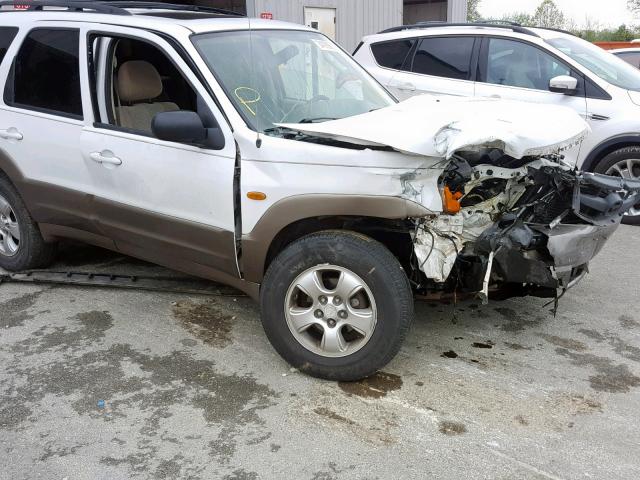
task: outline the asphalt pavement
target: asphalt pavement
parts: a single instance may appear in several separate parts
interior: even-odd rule
[[[5,479],[285,479],[308,480],[378,479],[640,479],[640,246],[640,229],[623,225],[591,266],[591,275],[562,298],[555,318],[543,299],[523,298],[481,305],[477,300],[455,304],[416,303],[416,319],[400,355],[378,375],[363,382],[342,384],[314,379],[291,369],[272,349],[262,331],[257,304],[240,295],[221,296],[15,283],[0,283],[0,478]],[[180,278],[179,274],[98,249],[67,244],[62,250],[57,268]]]

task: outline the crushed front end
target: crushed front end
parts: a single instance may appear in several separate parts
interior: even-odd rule
[[[556,298],[574,285],[587,273],[589,261],[596,255],[617,228],[625,212],[640,200],[640,181],[581,172],[562,163],[562,156],[512,158],[495,149],[455,154],[440,178],[444,212],[429,218],[414,220],[414,255],[412,259],[413,281],[419,291],[430,294],[437,292],[478,293],[482,299],[529,295]]]

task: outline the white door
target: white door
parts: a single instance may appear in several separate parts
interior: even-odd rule
[[[119,27],[111,27],[108,34],[103,26],[98,34],[89,34],[88,56],[94,58],[95,72],[89,72],[88,81],[98,83],[93,86],[96,122],[84,128],[81,143],[84,155],[90,162],[95,191],[96,217],[104,235],[113,238],[119,249],[129,254],[180,268],[180,263],[189,262],[189,270],[202,267],[237,275],[235,248],[234,179],[236,148],[230,129],[208,93],[188,67],[166,42],[152,34]],[[158,139],[151,131],[152,120],[159,112],[196,111],[213,137],[213,127],[217,125],[216,134],[223,138],[224,147],[218,148]],[[100,46],[110,46],[108,56],[93,50]],[[116,88],[103,88],[103,82]],[[105,105],[109,114],[104,118]]]
[[[3,61],[1,72],[6,79],[3,97],[0,101],[0,148],[21,173],[22,178],[15,179],[34,219],[40,223],[55,224],[83,230],[92,230],[90,196],[92,192],[92,181],[79,145],[85,115],[83,111],[80,72],[83,57],[80,45],[80,30],[62,22],[50,22],[47,26],[20,33],[15,39]],[[14,68],[10,71],[11,61],[15,56]]]
[[[536,46],[524,41],[493,37],[486,37],[482,46],[479,61],[480,78],[476,85],[476,96],[504,99],[565,106],[573,109],[584,118],[586,117],[586,100],[582,76],[577,74],[572,68],[556,57]],[[568,95],[549,91],[549,82],[552,78],[561,75],[569,75],[578,79],[579,89],[575,95]],[[564,153],[569,159],[577,160],[580,148],[577,146]]]
[[[475,41],[475,37],[469,36],[420,37],[412,58],[405,62],[406,71],[396,73],[387,85],[396,97],[403,100],[415,95],[427,93],[460,96],[474,96],[474,83],[472,79],[472,63]]]
[[[304,7],[304,11],[305,25],[319,31],[333,40],[336,38],[336,8]]]

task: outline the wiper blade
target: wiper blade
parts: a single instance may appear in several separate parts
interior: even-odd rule
[[[299,121],[298,123],[303,124],[319,123],[327,121],[337,120],[339,118],[329,117],[318,117],[314,118],[306,118]]]

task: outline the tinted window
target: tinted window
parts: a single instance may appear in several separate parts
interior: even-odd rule
[[[415,39],[408,39],[372,44],[371,47],[372,52],[378,64],[381,66],[398,70],[402,70],[407,68],[403,68],[405,61],[415,42]]]
[[[555,58],[536,47],[522,42],[492,38],[489,44],[487,63],[486,82],[494,84],[541,90],[548,90],[550,80],[554,77],[561,75],[571,75],[570,68]]]
[[[0,63],[3,60],[8,49],[16,35],[19,29],[15,27],[0,27]]]
[[[69,115],[75,117],[82,117],[79,69],[79,34],[78,30],[54,29],[38,29],[29,33],[22,44],[14,62],[12,76],[8,81],[5,93],[5,100],[8,104]]]
[[[412,72],[442,77],[465,80],[470,79],[471,61],[474,43],[474,37],[434,37],[422,39],[417,49],[413,62]]]
[[[630,53],[618,53],[617,55],[622,59],[628,63],[636,67],[636,68],[640,68],[640,52],[632,52]]]

